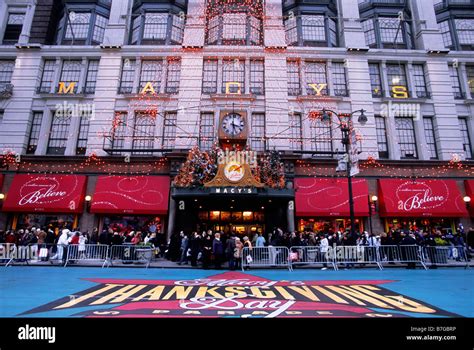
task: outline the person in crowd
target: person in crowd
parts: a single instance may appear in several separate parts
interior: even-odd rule
[[[141,231],[137,231],[135,235],[133,237],[131,241],[131,244],[134,245],[140,244],[142,239],[142,233]]]
[[[256,243],[255,246],[258,247],[264,247],[266,243],[266,241],[262,234],[263,233],[259,233],[256,239]]]
[[[181,254],[180,259],[178,263],[179,265],[183,264],[183,263],[187,265],[188,263],[188,252],[190,256],[191,254],[187,251],[190,249],[189,244],[189,240],[187,235],[182,231],[180,233],[181,241],[180,246],[180,250]]]
[[[66,251],[66,250],[69,243],[70,230],[68,229],[62,229],[61,234],[58,239],[57,244],[57,251],[55,255],[50,259],[54,260],[62,260],[64,264],[67,256]]]
[[[212,256],[213,245],[213,241],[211,236],[210,234],[206,234],[205,238],[202,243],[202,259],[203,267],[204,269],[208,269],[211,262]]]
[[[320,261],[323,261],[323,266],[322,270],[327,270],[327,264],[328,256],[327,256],[329,249],[329,241],[324,234],[321,234],[320,237],[320,252],[319,257]]]
[[[81,259],[83,259],[87,257],[86,254],[86,244],[88,241],[87,233],[82,233],[78,232],[79,234],[78,245],[79,243],[78,251],[80,260]]]
[[[213,241],[212,248],[212,252],[214,256],[214,264],[216,269],[220,269],[224,256],[224,249],[223,244],[220,238],[222,238],[221,237],[220,233],[216,233]]]
[[[120,232],[115,231],[111,240],[111,244],[114,245],[121,245],[123,244],[123,240],[119,233]]]
[[[198,232],[193,232],[189,243],[189,247],[191,251],[191,256],[190,258],[191,262],[191,266],[196,267],[197,265],[198,256],[201,251],[201,237]]]
[[[228,266],[230,270],[234,270],[236,265],[235,249],[236,245],[236,238],[235,234],[231,234],[230,238],[228,239],[227,240],[225,246],[226,246],[225,250],[225,254],[228,261]]]
[[[110,243],[107,230],[102,230],[101,234],[99,236],[99,240],[98,238],[99,244],[108,245]]]
[[[404,246],[412,246],[416,245],[416,241],[415,236],[412,232],[408,234],[403,234],[404,236],[401,241],[400,243],[401,247],[400,246],[401,251],[402,259],[409,262],[407,264],[407,269],[415,269],[416,267],[416,262],[412,261],[417,256],[413,255],[416,254],[415,250],[411,247],[403,247]]]
[[[240,269],[241,267],[242,252],[243,248],[244,247],[242,242],[239,237],[235,237],[235,242],[234,255],[235,266],[234,264],[235,269]]]
[[[80,233],[79,231],[75,231],[71,237],[69,241],[69,242],[71,245],[75,245],[79,244],[79,239]]]

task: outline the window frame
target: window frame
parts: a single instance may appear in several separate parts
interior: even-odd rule
[[[414,117],[395,117],[395,127],[397,134],[397,138],[399,146],[400,152],[400,159],[406,160],[407,159],[419,159],[419,152],[417,146],[417,140],[415,127],[414,122]],[[399,128],[399,123],[396,122],[403,122],[402,121],[408,122],[409,120],[410,128]],[[412,154],[405,152],[408,150],[414,150],[413,157],[408,157],[407,154]],[[402,147],[402,145],[410,145],[409,149],[405,147]],[[407,138],[411,139],[407,141]]]
[[[428,148],[428,150],[430,154],[430,160],[435,160],[439,159],[438,149],[436,139],[435,129],[434,122],[434,118],[430,116],[425,116],[427,117],[423,117],[423,125],[425,137],[425,141]]]

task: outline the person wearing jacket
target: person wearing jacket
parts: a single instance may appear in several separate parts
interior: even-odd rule
[[[214,255],[214,260],[215,268],[220,270],[224,255],[224,250],[222,241],[220,239],[221,237],[220,233],[216,233],[213,242],[212,247],[212,251]]]
[[[236,265],[235,249],[236,247],[236,239],[235,234],[232,234],[230,238],[226,240],[226,245],[225,254],[227,258],[230,270],[234,270]]]
[[[65,261],[66,257],[65,250],[66,250],[69,243],[69,239],[70,231],[69,229],[63,229],[61,234],[58,239],[57,244],[57,250],[56,254],[50,259],[54,260],[56,259]]]
[[[327,259],[327,255],[329,248],[329,242],[327,238],[322,234],[320,237],[320,261],[324,261],[322,270],[327,270],[327,262],[326,264]]]
[[[188,263],[188,255],[189,243],[189,239],[187,235],[186,236],[182,230],[180,233],[181,240],[180,245],[181,254],[180,259],[178,263],[180,265],[183,263],[187,265]]]

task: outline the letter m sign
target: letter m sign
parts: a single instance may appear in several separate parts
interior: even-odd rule
[[[60,82],[59,84],[58,93],[61,94],[74,94],[75,92],[75,87],[77,83],[76,82],[72,82],[68,83],[67,88],[65,82]]]

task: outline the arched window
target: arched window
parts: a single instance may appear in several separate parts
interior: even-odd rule
[[[263,5],[261,1],[247,2],[240,0],[231,2],[220,0],[209,0],[207,6],[206,14],[207,20],[207,30],[206,43],[209,45],[262,45],[263,41]]]
[[[110,12],[110,4],[106,2],[100,2],[97,4],[66,4],[62,18],[60,21],[57,33],[57,45],[101,45],[104,41],[105,30],[108,23]]]

